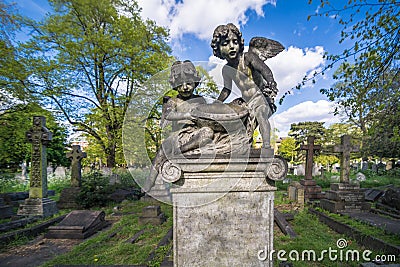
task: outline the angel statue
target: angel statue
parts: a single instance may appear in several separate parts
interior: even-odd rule
[[[270,124],[268,120],[271,115],[277,110],[274,101],[278,91],[276,82],[274,80],[272,72],[268,66],[263,61],[275,56],[285,49],[279,42],[261,37],[255,37],[251,39],[248,52],[244,52],[244,41],[242,34],[234,24],[230,23],[218,26],[214,31],[211,46],[216,57],[227,60],[227,64],[223,66],[222,73],[224,83],[224,87],[217,99],[222,102],[226,100],[231,93],[233,80],[240,90],[244,101],[246,102],[251,116],[255,119],[259,126],[263,142],[262,148],[267,150],[272,151],[270,144]]]

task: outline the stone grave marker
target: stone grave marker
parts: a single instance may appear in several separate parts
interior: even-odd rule
[[[383,194],[384,192],[383,190],[375,189],[367,189],[364,194],[365,198],[365,200],[373,202],[377,201]]]
[[[72,151],[66,154],[67,158],[71,159],[71,186],[74,187],[80,187],[81,185],[81,178],[82,180],[81,171],[82,166],[81,163],[82,159],[87,157],[87,156],[86,152],[82,152],[80,145],[73,145],[72,147]]]
[[[378,172],[378,168],[376,163],[373,163],[371,168],[372,172],[377,173]]]
[[[370,203],[365,202],[364,193],[360,188],[359,183],[355,184],[351,184],[349,179],[350,169],[350,153],[359,151],[358,147],[351,144],[351,136],[347,135],[343,135],[341,138],[341,144],[334,147],[334,152],[340,152],[341,154],[340,183],[331,183],[331,189],[326,192],[326,199],[321,199],[320,203],[321,207],[333,213],[346,213],[364,211],[368,211],[370,208]]]
[[[49,227],[49,231],[45,235],[46,238],[61,239],[84,239],[92,235],[103,228],[109,224],[105,219],[105,213],[102,211],[76,210],[69,213],[58,225]]]
[[[59,202],[57,204],[59,208],[80,208],[76,201],[76,197],[80,194],[81,178],[81,160],[87,156],[86,153],[81,151],[80,145],[72,145],[72,151],[66,154],[67,158],[71,159],[71,187],[63,189],[61,193]]]
[[[301,149],[306,151],[306,158],[305,175],[305,179],[300,180],[300,184],[303,185],[304,189],[304,195],[305,199],[311,200],[315,199],[319,199],[323,197],[321,187],[317,185],[315,180],[313,180],[313,166],[314,166],[313,162],[314,152],[321,149],[320,145],[314,145],[315,137],[310,135],[307,139],[307,145],[301,145]]]
[[[6,205],[5,201],[4,203],[4,199],[0,197],[0,219],[9,218],[13,216],[14,215],[13,208],[12,206],[8,205]]]
[[[360,172],[356,174],[356,180],[359,182],[366,181],[366,176],[362,173]]]
[[[361,163],[361,170],[364,171],[368,169],[368,159],[364,158],[363,157],[363,161]]]
[[[56,205],[56,202],[47,198],[47,160],[46,145],[52,140],[52,134],[46,127],[46,121],[44,116],[33,116],[33,126],[26,134],[28,141],[32,143],[32,155],[30,181],[29,198],[25,200],[24,204],[21,204],[18,211],[18,215],[26,215],[30,216],[37,215],[46,217],[54,214],[58,212]]]
[[[302,185],[298,182],[293,182],[289,185],[288,190],[288,194],[289,200],[293,201],[298,204],[303,205],[304,205],[304,186]]]
[[[294,175],[304,176],[305,174],[305,167],[302,163],[301,165],[296,166],[294,170],[295,174],[294,172]]]
[[[389,160],[386,165],[386,170],[388,171],[392,169],[393,169],[393,168],[395,164],[394,160]]]
[[[166,221],[166,219],[164,213],[161,212],[161,210],[160,206],[157,205],[153,206],[148,206],[142,209],[142,216],[139,217],[139,224],[145,224],[149,223],[153,225],[160,225]]]
[[[66,176],[66,171],[65,167],[61,166],[60,166],[56,167],[56,168],[54,172],[54,176],[61,178],[65,178]]]

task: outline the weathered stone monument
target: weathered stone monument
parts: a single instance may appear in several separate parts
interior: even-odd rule
[[[76,210],[69,213],[58,225],[49,227],[49,231],[45,235],[46,238],[61,239],[84,239],[92,235],[103,228],[109,224],[105,219],[105,213],[102,211]]]
[[[87,156],[86,153],[81,151],[80,145],[72,145],[72,151],[67,153],[67,158],[71,159],[71,188],[64,188],[61,193],[59,202],[57,204],[59,208],[79,208],[79,206],[76,202],[76,197],[80,194],[81,178],[81,160]]]
[[[160,206],[158,205],[156,205],[152,206],[148,206],[142,209],[142,215],[138,218],[139,224],[145,224],[149,223],[153,225],[160,225],[166,221],[166,219],[165,215],[161,210]]]
[[[365,201],[364,192],[360,188],[359,183],[350,183],[350,153],[359,151],[358,147],[351,144],[351,135],[343,135],[341,138],[341,144],[334,147],[334,152],[341,152],[340,173],[340,183],[331,183],[331,189],[326,192],[326,199],[322,199],[320,203],[322,208],[334,213],[340,213],[364,211],[368,211],[370,208],[370,204]]]
[[[41,216],[50,216],[58,212],[55,201],[47,198],[47,162],[46,145],[52,140],[52,134],[46,127],[46,121],[44,116],[33,116],[33,126],[26,134],[28,141],[32,143],[32,147],[30,181],[29,198],[25,200],[24,204],[20,205],[18,212],[18,215],[27,215],[32,216],[36,215]]]
[[[170,83],[174,90],[178,90],[178,96],[170,99],[164,104],[163,118],[172,122],[172,133],[165,139],[155,159],[144,189],[148,194],[160,176],[165,183],[170,185],[173,208],[173,244],[174,266],[272,266],[274,260],[263,255],[269,256],[273,249],[274,203],[275,181],[285,178],[287,171],[287,162],[279,157],[274,157],[270,142],[270,127],[268,119],[276,109],[272,99],[277,90],[275,81],[270,70],[262,61],[244,61],[242,50],[229,54],[241,62],[240,67],[252,68],[248,71],[228,64],[224,67],[229,74],[224,77],[233,79],[242,92],[243,99],[236,99],[230,103],[221,103],[229,96],[231,88],[224,88],[217,101],[208,104],[202,96],[192,94],[200,80],[196,68],[190,61],[176,62],[171,67]],[[284,49],[278,42],[263,38],[257,38],[251,42],[249,55],[257,57],[256,49],[274,49],[267,54],[272,57]],[[213,39],[213,47],[220,47],[223,39],[239,34],[237,28],[232,24],[218,26],[214,34],[225,35]],[[252,149],[252,137],[258,122],[263,141],[262,149]],[[255,84],[256,79],[252,80],[251,71],[257,75],[259,84]],[[264,78],[266,72],[271,75]],[[249,105],[243,105],[244,100]],[[244,64],[257,64],[248,66]]]
[[[306,151],[306,158],[305,179],[300,180],[300,184],[303,185],[304,189],[304,195],[305,199],[311,200],[315,199],[319,199],[323,197],[321,187],[317,185],[315,180],[313,180],[313,163],[314,151],[322,149],[320,145],[314,145],[315,137],[310,135],[307,139],[307,145],[301,145],[301,149]]]
[[[304,199],[305,201],[304,194],[304,186],[300,184],[300,183],[296,181],[297,182],[292,182],[288,187],[288,196],[289,200],[294,202],[302,206],[304,205]]]

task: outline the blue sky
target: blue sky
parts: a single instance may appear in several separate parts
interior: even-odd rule
[[[212,56],[210,42],[214,28],[219,25],[231,22],[239,26],[247,45],[251,38],[255,36],[261,36],[276,40],[283,44],[287,48],[276,57],[265,61],[272,70],[281,94],[291,89],[306,75],[323,68],[327,63],[322,57],[324,52],[339,53],[345,49],[347,44],[339,44],[340,32],[342,28],[337,19],[329,17],[313,17],[307,21],[308,16],[319,10],[320,0],[314,0],[312,4],[308,4],[308,0],[217,0],[213,1],[201,0],[138,0],[139,5],[143,8],[142,16],[155,20],[158,24],[169,28],[171,37],[170,43],[175,57],[182,60],[222,62]],[[330,113],[332,104],[318,91],[322,88],[329,87],[333,82],[331,78],[332,70],[323,76],[318,78],[315,85],[310,84],[286,97],[282,105],[278,105],[278,112],[270,119],[274,126],[278,128],[280,137],[286,135],[291,123],[303,121],[324,121],[327,125],[341,120]],[[36,19],[43,18],[50,8],[46,0],[14,0],[21,13]],[[337,7],[343,7],[346,1],[334,1]]]

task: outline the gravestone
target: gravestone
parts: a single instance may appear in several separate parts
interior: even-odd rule
[[[359,182],[366,181],[366,176],[362,173],[360,172],[356,174],[356,180]]]
[[[321,207],[333,213],[346,213],[364,211],[368,211],[370,208],[370,204],[365,201],[364,192],[360,188],[359,183],[355,184],[351,184],[349,179],[350,171],[350,153],[359,151],[358,147],[351,144],[351,136],[347,135],[343,135],[341,138],[341,144],[334,147],[334,152],[340,152],[341,154],[340,183],[331,183],[330,189],[326,193],[326,199],[321,199],[320,203]]]
[[[368,189],[364,192],[365,200],[368,201],[374,202],[376,201],[382,196],[384,192],[383,190],[375,189]]]
[[[6,205],[5,201],[4,203],[4,199],[0,197],[0,219],[9,218],[13,216],[14,215],[13,208],[12,206],[8,205]]]
[[[288,194],[289,200],[301,205],[304,205],[304,186],[303,186],[298,182],[293,182],[289,185],[288,190]]]
[[[69,213],[58,225],[49,227],[49,231],[45,234],[45,238],[60,239],[84,239],[92,235],[103,228],[109,224],[105,219],[105,213],[102,211],[76,210]]]
[[[306,158],[305,175],[305,179],[300,180],[300,184],[303,185],[304,189],[304,198],[310,200],[319,199],[323,197],[321,187],[317,185],[315,180],[313,180],[313,170],[314,162],[313,164],[314,151],[322,149],[320,145],[314,145],[315,137],[310,135],[307,139],[307,145],[301,145],[301,150],[306,150]]]
[[[152,225],[160,225],[166,221],[166,219],[164,213],[161,212],[161,210],[160,206],[148,206],[142,209],[142,215],[138,218],[139,224],[145,224],[149,223]]]
[[[21,178],[24,182],[27,178],[27,164],[25,160],[21,163]]]
[[[46,170],[47,171],[47,175],[48,177],[53,176],[54,172],[54,168],[50,165],[52,164],[49,164]]]
[[[393,169],[393,168],[395,164],[394,160],[389,160],[386,165],[386,170],[388,171],[392,169]]]
[[[55,177],[64,178],[66,177],[66,172],[65,167],[61,166],[58,166],[54,171],[54,175]]]
[[[364,171],[368,169],[368,159],[367,158],[363,158],[363,161],[361,163],[361,170]]]
[[[36,215],[45,217],[50,216],[58,212],[55,201],[47,198],[47,162],[46,145],[52,140],[52,134],[46,127],[46,121],[44,116],[33,116],[33,126],[26,134],[28,141],[32,143],[31,167],[30,180],[29,198],[25,200],[24,204],[21,204],[18,211],[18,215],[25,215],[32,216]]]
[[[87,156],[86,153],[81,151],[80,145],[72,145],[72,151],[66,154],[67,158],[71,159],[71,187],[63,189],[61,193],[59,202],[57,203],[58,208],[62,209],[71,208],[71,209],[80,208],[76,201],[76,197],[80,194],[81,178],[81,160]]]
[[[373,163],[371,168],[372,172],[377,173],[378,172],[378,168],[376,163]]]
[[[303,176],[305,175],[305,167],[302,163],[301,165],[296,166],[294,170],[295,171],[294,175]]]

